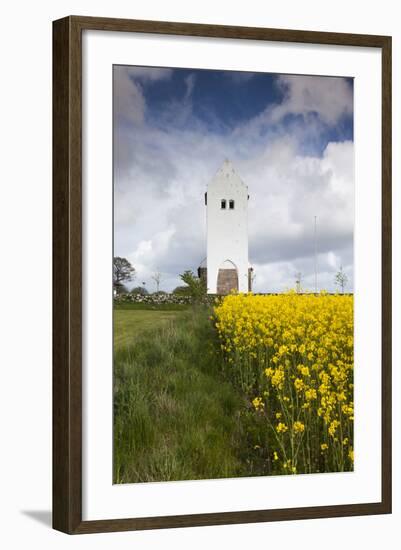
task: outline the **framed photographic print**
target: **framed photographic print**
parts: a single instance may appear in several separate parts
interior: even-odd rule
[[[391,37],[72,16],[53,22],[53,345],[53,527],[69,534],[391,513]]]

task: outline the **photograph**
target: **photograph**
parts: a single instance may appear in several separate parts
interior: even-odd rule
[[[113,302],[113,484],[120,484],[348,472],[354,470],[354,80],[346,76],[268,73],[191,68],[113,65],[113,247],[110,298]]]

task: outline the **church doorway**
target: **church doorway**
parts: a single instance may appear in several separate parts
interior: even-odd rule
[[[238,271],[234,263],[229,260],[225,260],[221,265],[218,272],[217,283],[217,294],[225,295],[230,293],[232,291],[238,291]]]

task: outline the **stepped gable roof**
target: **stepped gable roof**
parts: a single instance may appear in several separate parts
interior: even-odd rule
[[[223,182],[226,178],[231,180],[234,183],[240,183],[244,188],[248,188],[236,172],[232,163],[229,159],[225,159],[223,163],[211,181],[209,185],[218,184]]]

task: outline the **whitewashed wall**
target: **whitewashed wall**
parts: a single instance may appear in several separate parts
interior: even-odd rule
[[[238,271],[238,283],[240,292],[247,292],[248,288],[248,188],[242,181],[229,161],[225,161],[208,186],[207,195],[207,284],[209,293],[216,293],[217,287],[217,279],[219,268],[228,268],[227,259],[234,264]],[[234,210],[229,210],[229,200],[234,200]],[[221,199],[226,199],[226,209],[221,208]]]

